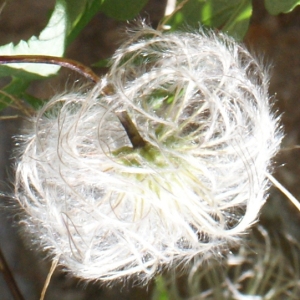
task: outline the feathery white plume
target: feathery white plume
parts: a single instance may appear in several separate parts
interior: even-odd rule
[[[278,150],[281,137],[276,119],[271,112],[268,93],[268,77],[264,69],[244,48],[226,35],[200,31],[196,33],[171,33],[165,34],[146,27],[132,34],[130,40],[116,51],[109,73],[88,93],[68,93],[54,97],[38,112],[26,141],[16,172],[16,196],[28,217],[23,221],[39,240],[42,248],[50,250],[75,275],[85,279],[106,281],[136,276],[140,281],[147,282],[162,267],[186,262],[199,255],[219,249],[228,243],[236,241],[256,219],[265,199],[268,182],[266,178],[270,165],[270,160]],[[133,147],[128,133],[124,128],[124,123],[127,130],[136,129],[142,138],[143,144],[139,142]],[[120,122],[120,116],[125,110],[134,125]]]

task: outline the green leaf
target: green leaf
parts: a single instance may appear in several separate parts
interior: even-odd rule
[[[67,26],[66,11],[66,4],[65,0],[57,0],[54,10],[47,25],[40,34],[39,37],[33,36],[27,41],[20,41],[19,44],[15,45],[11,43],[0,47],[0,55],[41,55],[62,56],[65,50],[65,42]],[[9,64],[8,66],[13,69],[21,69],[31,73],[37,74],[41,76],[48,76],[57,73],[60,67],[55,65],[35,64],[30,63],[26,64],[22,63],[23,64]],[[21,77],[24,73],[18,73]]]
[[[108,59],[102,59],[97,62],[93,63],[92,66],[94,67],[105,68],[109,67],[111,60],[111,58],[106,58]]]
[[[187,25],[193,28],[199,28],[200,24],[207,27],[219,29],[239,40],[243,38],[248,29],[250,18],[252,14],[252,7],[251,0],[190,0],[166,23],[174,30]]]
[[[29,81],[19,78],[13,77],[10,83],[8,84],[0,91],[0,111],[2,110],[8,106],[13,102],[12,98],[2,93],[1,92],[2,91],[9,95],[13,95],[15,97],[20,97],[28,87],[29,85]]]
[[[24,100],[35,109],[36,109],[36,110],[40,108],[44,105],[45,101],[46,100],[42,100],[31,95],[25,92],[24,91],[21,95],[22,99]]]
[[[100,9],[104,0],[74,0],[70,1],[67,1],[68,26],[67,46],[76,38],[76,37],[87,24]]]
[[[130,20],[137,16],[141,10],[146,4],[149,0],[104,0],[101,10],[102,11],[107,15],[112,18],[119,20]]]
[[[16,64],[8,64],[6,65],[0,65],[0,77],[4,77],[9,76],[18,77],[28,81],[44,79],[45,77],[42,76],[35,73],[28,72],[22,69],[11,67],[9,66],[13,66]],[[25,63],[22,63],[23,67],[24,67]],[[25,65],[30,65],[28,64],[27,64]],[[20,65],[22,68],[21,64]]]
[[[280,13],[287,13],[291,11],[298,5],[300,5],[300,1],[298,0],[265,0],[265,6],[269,13],[273,15],[277,15]]]
[[[15,45],[11,43],[0,47],[0,55],[19,55],[23,54],[32,55],[48,55],[62,57],[64,53],[66,45],[71,43],[72,41],[86,25],[90,20],[99,10],[103,1],[104,0],[57,0],[53,11],[47,25],[38,37],[34,36],[27,41],[21,41],[19,44]],[[15,63],[2,66],[0,66],[0,77],[10,75],[22,77],[26,77],[28,79],[40,79],[44,77],[56,74],[60,68],[59,66],[46,64],[28,63],[17,64]]]
[[[155,284],[155,289],[152,298],[152,300],[170,300],[168,292],[166,288],[164,280],[162,276],[158,276],[155,281],[156,285]]]

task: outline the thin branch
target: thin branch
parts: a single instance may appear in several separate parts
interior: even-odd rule
[[[68,68],[72,70],[77,72],[95,83],[99,81],[99,77],[88,67],[84,65],[77,61],[65,58],[52,56],[40,55],[14,55],[10,56],[0,56],[0,64],[21,63],[37,63],[52,64],[59,65],[63,67]]]
[[[21,63],[40,63],[60,65],[60,66],[65,67],[77,72],[95,83],[97,83],[100,79],[91,69],[84,65],[79,62],[70,59],[58,57],[41,55],[17,55],[13,56],[0,56],[0,64]],[[139,133],[131,119],[126,111],[116,113],[128,136],[134,148],[140,148],[145,146],[146,142],[142,138]],[[108,85],[104,91],[106,93],[111,93],[111,89]]]
[[[190,0],[183,0],[182,2],[178,4],[172,12],[171,14],[167,15],[162,19],[158,25],[157,30],[163,31],[165,28],[167,22],[180,10],[184,7],[184,5]]]
[[[24,300],[24,299],[11,272],[3,254],[0,248],[0,269],[3,273],[3,276],[10,290],[12,295],[15,300]]]
[[[296,208],[300,211],[300,204],[299,202],[286,188],[279,182],[270,174],[267,174],[267,176],[272,183],[293,203]]]
[[[15,115],[11,116],[0,116],[0,119],[1,121],[6,120],[10,120],[19,118],[19,115]]]
[[[9,94],[2,90],[0,90],[0,94],[2,94],[6,97],[11,99],[12,103],[9,104],[9,106],[13,108],[23,112],[25,115],[30,116],[31,116],[33,112],[31,108],[30,108],[24,104],[23,104],[21,100]],[[20,117],[17,115],[15,116],[1,116],[0,118],[1,120],[15,118]],[[12,104],[13,102],[14,104],[14,105]],[[0,103],[2,102],[1,100]],[[5,102],[4,103],[5,105]]]
[[[292,150],[296,150],[300,149],[300,145],[294,145],[292,146],[280,149],[280,152],[291,151]]]
[[[145,146],[147,144],[146,143],[141,136],[138,131],[135,125],[132,121],[127,112],[126,111],[122,111],[120,112],[116,112],[116,114],[125,130],[134,148],[141,148]]]
[[[51,267],[46,279],[43,289],[41,293],[40,300],[44,300],[45,295],[50,282],[52,276],[58,264],[59,260],[59,258],[54,258],[56,259],[53,259]]]

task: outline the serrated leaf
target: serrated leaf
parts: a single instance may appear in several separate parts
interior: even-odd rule
[[[298,5],[300,5],[300,1],[298,0],[265,0],[265,6],[269,13],[273,15],[277,15],[280,13],[287,13],[291,11]]]
[[[108,16],[117,20],[130,20],[137,16],[141,10],[146,4],[149,0],[104,0],[104,1],[101,7],[101,11],[103,11]]]
[[[65,49],[65,43],[67,24],[66,4],[65,0],[57,0],[54,10],[48,23],[44,30],[40,33],[39,37],[33,36],[27,41],[21,41],[16,45],[10,43],[0,47],[0,54],[3,55],[41,55],[62,56]],[[21,69],[31,73],[37,74],[41,76],[48,76],[57,73],[60,67],[55,65],[35,64],[12,64],[6,65],[14,69]]]
[[[251,0],[190,0],[166,23],[171,26],[171,31],[187,25],[193,28],[197,28],[201,25],[204,25],[208,27],[219,29],[234,37],[239,40],[243,38],[247,31],[252,13],[252,7]]]

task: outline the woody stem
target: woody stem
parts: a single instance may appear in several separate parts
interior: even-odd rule
[[[77,72],[95,83],[99,81],[99,78],[91,69],[77,61],[61,57],[50,56],[44,55],[14,55],[10,56],[0,56],[0,64],[21,63],[35,63],[52,64],[59,65],[63,67],[65,67]]]
[[[137,129],[135,125],[131,119],[126,111],[122,111],[120,112],[116,112],[116,114],[121,123],[125,130],[127,134],[127,135],[131,142],[134,148],[143,148],[146,144],[145,140],[142,138]]]
[[[61,57],[50,56],[42,55],[13,55],[11,56],[0,56],[0,64],[21,63],[36,63],[53,64],[68,68],[72,70],[77,72],[95,83],[97,83],[100,79],[91,69],[77,61]],[[143,139],[126,111],[118,112],[116,114],[125,130],[134,148],[140,148],[145,147],[146,143]]]

